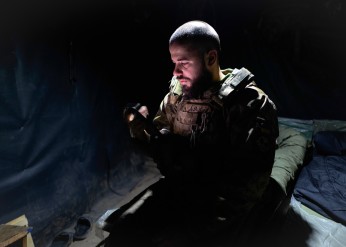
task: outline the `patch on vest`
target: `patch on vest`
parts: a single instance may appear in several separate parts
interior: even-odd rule
[[[208,102],[191,102],[193,103],[187,101],[178,107],[173,125],[174,133],[186,136],[197,133],[202,133],[206,130],[208,121],[210,117],[212,110]]]

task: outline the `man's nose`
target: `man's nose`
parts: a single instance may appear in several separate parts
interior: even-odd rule
[[[182,71],[179,65],[177,63],[174,67],[173,71],[173,75],[177,77],[181,76],[182,75]]]

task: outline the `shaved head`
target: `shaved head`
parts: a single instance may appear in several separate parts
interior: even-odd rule
[[[207,23],[199,20],[193,20],[195,21],[190,21],[178,27],[175,31],[171,36],[169,40],[169,45],[175,43],[187,45],[190,44],[196,47],[202,51],[200,52],[207,52],[211,50],[216,50],[218,54],[221,49],[220,44],[220,40],[218,35],[214,28]]]

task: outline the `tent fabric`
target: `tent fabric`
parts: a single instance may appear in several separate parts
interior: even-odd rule
[[[0,140],[0,155],[1,159],[0,174],[0,222],[6,222],[19,216],[25,214],[33,228],[33,236],[36,246],[45,246],[58,232],[72,224],[79,216],[88,211],[95,202],[105,193],[109,191],[108,185],[105,181],[109,175],[114,188],[130,182],[132,176],[141,172],[140,165],[135,165],[129,161],[122,165],[122,155],[130,155],[130,144],[127,144],[121,119],[115,117],[120,115],[119,109],[115,108],[106,90],[100,85],[94,83],[95,79],[92,73],[88,74],[81,68],[77,68],[76,81],[71,81],[69,77],[69,67],[65,65],[69,55],[61,52],[61,42],[52,42],[49,48],[37,44],[33,46],[18,44],[8,53],[12,53],[14,63],[7,67],[0,67],[1,81],[0,93],[1,97],[0,118],[1,129]],[[114,177],[112,170],[121,168],[124,178]],[[119,144],[116,140],[122,137],[123,141]]]
[[[129,102],[139,102],[149,106],[150,112],[154,113],[168,88],[168,81],[171,77],[172,67],[167,47],[169,36],[177,26],[190,19],[202,19],[211,23],[220,34],[222,45],[222,64],[226,67],[245,67],[254,73],[257,83],[274,100],[280,117],[300,119],[325,119],[346,120],[346,112],[339,109],[346,104],[346,88],[344,68],[346,63],[344,27],[344,8],[311,0],[301,1],[224,1],[195,1],[176,0],[143,2],[139,1],[37,1],[3,1],[0,5],[0,224],[24,214],[33,226],[33,238],[37,247],[44,246],[60,231],[71,225],[105,194],[119,191],[135,183],[134,179],[144,173],[141,154],[131,146],[122,118],[122,107]]]

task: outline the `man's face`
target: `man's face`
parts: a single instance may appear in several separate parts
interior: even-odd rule
[[[208,86],[211,82],[211,73],[207,69],[205,62],[205,55],[201,54],[199,50],[190,45],[183,45],[176,43],[170,45],[169,49],[174,66],[173,74],[179,81],[182,87],[183,95],[190,98],[198,97]]]

